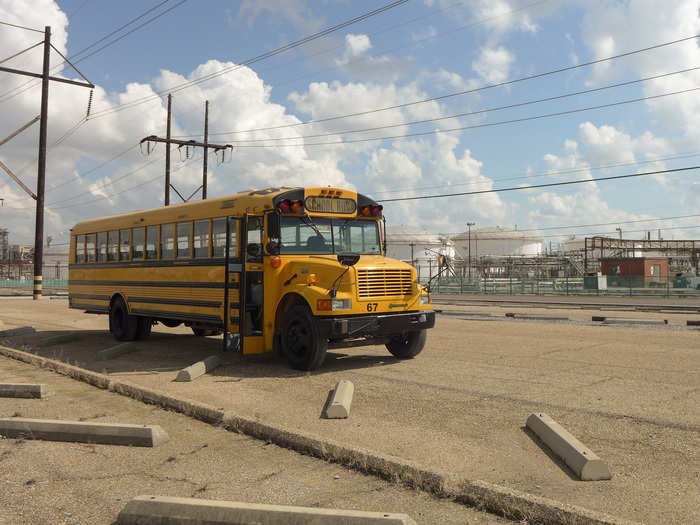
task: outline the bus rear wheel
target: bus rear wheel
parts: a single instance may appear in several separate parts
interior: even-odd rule
[[[128,310],[124,301],[121,297],[117,297],[114,301],[110,309],[109,315],[110,325],[110,329],[115,339],[119,341],[130,341],[135,339],[137,334],[139,322],[137,317],[128,314]]]
[[[396,357],[402,359],[408,359],[413,358],[419,354],[425,345],[427,336],[427,332],[424,328],[423,330],[413,331],[398,335],[392,337],[386,344],[387,349]]]
[[[328,344],[326,340],[320,337],[320,332],[313,316],[308,307],[301,305],[296,305],[287,312],[281,327],[280,344],[282,352],[287,359],[292,368],[300,370],[313,370],[319,368],[325,359]]]

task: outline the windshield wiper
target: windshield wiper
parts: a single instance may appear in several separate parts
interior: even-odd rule
[[[313,229],[316,234],[324,239],[324,241],[328,241],[325,237],[320,231],[307,212],[304,217],[304,222]]]

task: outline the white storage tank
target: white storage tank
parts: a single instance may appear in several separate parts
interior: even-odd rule
[[[440,255],[445,255],[451,260],[455,255],[454,245],[447,236],[430,232],[414,227],[402,225],[392,226],[388,224],[386,233],[387,249],[387,256],[412,264],[417,267],[421,266],[426,268],[430,266],[437,268],[437,260]]]
[[[468,259],[471,245],[471,255],[472,259],[485,256],[534,256],[541,255],[543,251],[543,237],[533,235],[513,229],[507,229],[498,226],[476,229],[472,229],[470,235],[468,231],[451,237],[458,257]]]

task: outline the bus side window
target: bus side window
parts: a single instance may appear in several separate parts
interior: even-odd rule
[[[158,252],[157,248],[158,244],[158,226],[148,226],[146,229],[146,246],[145,255],[146,259],[158,259]]]
[[[119,261],[126,261],[130,260],[130,256],[131,230],[127,229],[125,230],[120,230],[119,234],[120,238],[119,245]]]
[[[161,259],[172,259],[174,255],[174,224],[165,224],[161,226],[160,253]]]
[[[205,258],[209,257],[209,220],[199,220],[194,222],[194,237],[193,241],[195,258]]]
[[[217,218],[212,220],[212,257],[225,257],[226,253],[226,218]]]
[[[107,236],[106,232],[101,232],[97,234],[97,263],[103,263],[107,261]]]
[[[118,231],[108,231],[108,254],[107,260],[111,262],[118,260]]]
[[[76,237],[75,260],[76,264],[86,263],[85,252],[85,235],[78,235]]]
[[[192,222],[182,222],[177,224],[177,249],[176,258],[191,258],[191,244],[190,242],[191,238]]]
[[[86,234],[86,263],[94,263],[96,260],[96,236],[93,232],[93,234]]]
[[[134,228],[132,231],[133,255],[133,259],[143,259],[145,254],[144,249],[144,228],[142,227],[140,228]]]

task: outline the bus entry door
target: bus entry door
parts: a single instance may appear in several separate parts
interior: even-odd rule
[[[250,216],[246,214],[241,221],[234,218],[229,218],[229,240],[226,277],[227,311],[227,328],[225,338],[225,349],[245,353],[262,353],[264,349],[264,341],[262,336],[264,304],[262,236],[262,216]]]
[[[240,321],[241,295],[241,288],[243,269],[241,254],[241,245],[238,233],[243,228],[239,228],[240,220],[230,216],[227,221],[227,234],[225,278],[224,333],[224,350],[242,352],[243,348],[242,343]]]

